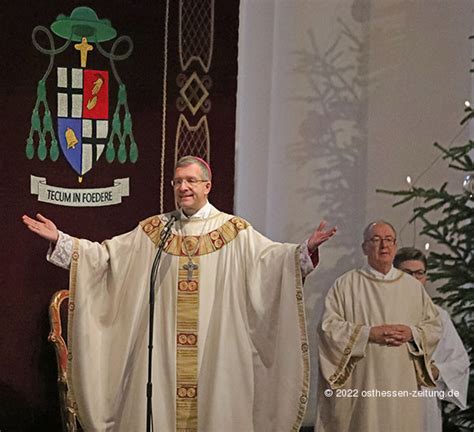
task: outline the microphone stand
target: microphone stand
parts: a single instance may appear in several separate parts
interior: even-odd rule
[[[149,295],[149,331],[148,354],[148,379],[146,389],[147,404],[146,421],[146,431],[151,432],[153,416],[152,411],[152,361],[153,341],[154,319],[155,292],[154,288],[156,276],[160,260],[165,244],[171,233],[171,228],[174,222],[179,219],[180,215],[178,212],[173,212],[171,215],[169,220],[166,224],[160,236],[160,240],[156,254],[154,259],[150,276]]]

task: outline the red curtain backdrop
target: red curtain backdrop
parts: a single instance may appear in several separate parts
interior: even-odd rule
[[[233,212],[235,120],[239,1],[235,0],[208,2],[207,9],[200,5],[195,11],[183,9],[179,8],[192,6],[193,1],[99,1],[80,3],[76,1],[48,2],[16,1],[3,4],[1,23],[2,48],[0,116],[1,174],[0,190],[2,246],[1,251],[0,322],[0,431],[60,431],[54,350],[47,340],[49,328],[47,307],[51,296],[57,290],[68,286],[68,274],[45,261],[47,243],[25,229],[21,221],[22,214],[34,215],[38,212],[55,221],[60,229],[72,235],[98,241],[133,229],[140,220],[163,209],[169,211],[175,209],[170,183],[175,158],[192,149],[209,159],[213,169],[214,183],[211,200],[221,210]],[[91,6],[100,18],[108,18],[119,35],[130,35],[134,44],[133,54],[126,60],[116,62],[117,70],[127,89],[128,106],[133,119],[133,133],[140,153],[136,163],[107,162],[105,152],[79,184],[77,175],[61,152],[55,163],[48,157],[43,161],[39,160],[35,142],[35,157],[30,160],[26,157],[25,150],[38,83],[48,67],[50,57],[35,50],[30,37],[36,25],[49,27],[59,14],[69,15],[76,6]],[[47,178],[47,184],[76,189],[110,187],[116,178],[130,178],[130,196],[122,197],[122,204],[100,207],[68,207],[39,202],[38,196],[30,193],[30,175]],[[80,68],[79,53],[72,47],[75,42],[56,58],[47,82],[47,99],[53,115],[53,125],[56,131],[56,66]],[[117,86],[109,64],[95,49],[89,53],[87,69],[109,69],[109,116],[113,114],[117,100]],[[37,39],[44,47],[48,46],[46,36],[38,34]],[[64,44],[63,40],[54,35],[56,48]],[[102,46],[110,52],[112,42],[104,42]],[[125,51],[124,46],[118,46],[117,53]],[[196,51],[201,61],[192,59]]]

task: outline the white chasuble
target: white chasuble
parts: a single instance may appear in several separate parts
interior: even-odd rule
[[[434,386],[431,370],[432,355],[441,334],[441,324],[435,307],[422,285],[414,278],[398,270],[393,280],[379,279],[362,270],[352,270],[339,278],[329,292],[325,302],[326,307],[319,332],[319,350],[320,372],[315,432],[422,432],[422,400],[418,392],[422,386]],[[414,341],[396,347],[379,345],[367,341],[370,327],[384,324],[405,324],[412,328]]]
[[[153,355],[153,416],[155,431],[243,432],[298,431],[308,399],[309,363],[298,246],[272,242],[257,232],[243,219],[213,210],[208,218],[203,220],[182,220],[174,224],[171,236],[165,246],[156,281],[154,348]],[[71,396],[77,405],[81,422],[86,431],[110,431],[131,432],[145,430],[146,410],[149,280],[156,248],[168,214],[146,219],[133,231],[99,244],[76,239],[71,266],[68,376],[71,383]]]

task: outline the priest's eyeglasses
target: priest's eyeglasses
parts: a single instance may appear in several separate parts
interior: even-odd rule
[[[377,246],[381,245],[383,241],[383,243],[389,246],[393,246],[395,244],[396,240],[395,238],[391,237],[384,237],[384,238],[377,236],[375,236],[368,240],[371,242],[371,243]]]
[[[402,271],[418,279],[423,277],[426,273],[426,270],[421,270],[423,269],[418,270],[414,270],[404,269],[400,268]]]
[[[176,178],[172,180],[171,181],[171,185],[176,188],[178,188],[185,183],[186,183],[191,187],[195,187],[198,183],[207,182],[210,180],[203,180],[192,177],[189,178],[182,179],[180,178]]]

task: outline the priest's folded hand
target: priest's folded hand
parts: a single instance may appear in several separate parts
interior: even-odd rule
[[[392,337],[394,334],[394,332],[390,331],[389,326],[385,325],[380,325],[378,326],[371,326],[369,334],[369,342],[375,343],[381,345],[388,345],[388,343],[392,341]]]
[[[401,344],[408,342],[413,341],[413,335],[410,327],[406,325],[401,324],[398,324],[394,325],[389,325],[390,329],[393,333],[393,338]]]
[[[369,335],[369,341],[380,345],[391,346],[397,347],[402,345],[407,342],[413,340],[413,336],[410,327],[402,324],[397,324],[395,325],[385,325],[375,326],[371,327]]]

